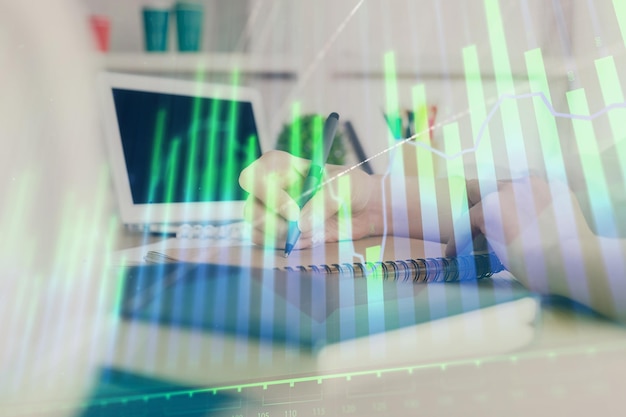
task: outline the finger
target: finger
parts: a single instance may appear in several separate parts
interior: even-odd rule
[[[283,226],[280,231],[269,231],[263,228],[257,228],[252,230],[251,239],[254,244],[265,247],[272,247],[282,249],[285,247],[287,226]],[[293,250],[299,250],[311,247],[320,243],[313,241],[311,234],[302,234],[294,246]]]
[[[512,233],[517,234],[518,226],[518,208],[515,196],[509,183],[503,186],[499,192],[488,195],[481,202],[484,221],[482,223],[482,233],[488,238],[490,242],[499,242],[506,243],[509,241],[507,237]]]
[[[257,218],[259,218],[259,214],[260,210],[256,207],[259,203],[255,196],[250,194],[246,199],[244,203],[243,212],[243,216],[244,220],[250,223],[254,223]]]
[[[250,195],[244,204],[244,218],[251,226],[253,232],[252,241],[257,244],[261,245],[274,247],[284,245],[288,227],[288,223],[286,219],[270,210],[259,200]]]
[[[282,180],[282,184],[288,184],[297,178],[304,177],[308,171],[310,161],[305,159],[296,157],[285,152],[273,150],[264,154],[241,172],[239,182],[242,188],[250,193],[254,193],[258,183],[266,180],[267,176],[273,173],[279,174],[277,179]]]
[[[467,196],[469,208],[473,206],[479,202],[481,198],[480,185],[479,181],[475,179],[466,181]]]
[[[252,195],[250,195],[246,200],[244,204],[243,214],[244,220],[250,224],[253,229],[263,229],[266,222],[266,217],[270,215],[277,216],[276,214],[266,208],[266,206]]]
[[[261,203],[265,210],[268,210],[279,215],[288,220],[297,220],[300,210],[297,203],[286,189],[290,185],[283,180],[287,177],[276,173],[270,173],[261,178],[255,180],[255,184],[253,189],[249,191],[255,200]],[[292,182],[297,182],[297,179]]]
[[[337,213],[344,203],[338,196],[332,196],[332,193],[326,188],[312,197],[304,206],[299,217],[298,226],[301,231],[305,233],[315,230],[323,229],[326,220]]]
[[[253,243],[266,247],[284,248],[286,239],[288,224],[283,218],[276,217],[267,222],[257,222],[253,225],[251,238]]]
[[[270,247],[279,248],[284,245],[285,240],[274,234],[266,234],[265,229],[253,229],[251,239],[254,244],[265,247]]]
[[[484,233],[485,226],[482,202],[479,202],[469,209],[469,211],[455,220],[453,227],[453,231],[446,246],[445,253],[446,256],[454,256],[469,253],[473,250],[473,242],[476,237]]]
[[[479,202],[483,198],[490,194],[497,192],[504,186],[512,181],[508,180],[473,179],[466,182],[468,201],[468,205],[471,207]]]
[[[308,168],[309,161],[294,157],[284,152],[278,151],[272,151],[265,154],[251,165],[242,171],[239,180],[241,187],[263,203],[267,208],[289,220],[297,220],[300,210],[294,198],[294,190],[299,189],[303,179],[304,173]]]
[[[243,211],[244,220],[250,223],[253,228],[258,228],[267,223],[277,222],[279,219],[272,219],[277,216],[282,222],[287,221],[283,217],[276,213],[259,200],[252,195],[251,195],[245,200]]]
[[[314,245],[312,240],[310,236],[306,235],[301,235],[294,247],[294,250],[300,250],[310,248]]]
[[[271,209],[258,199],[251,195],[245,200],[243,211],[244,220],[251,224],[253,228],[277,227],[281,227],[288,221],[285,217]]]
[[[305,232],[323,228],[325,221],[336,215],[339,226],[348,227],[352,222],[352,215],[366,207],[370,198],[371,187],[369,183],[370,179],[369,175],[360,171],[349,175],[345,174],[333,177],[335,172],[329,172],[330,180],[326,180],[324,187],[316,194],[311,199],[303,208],[300,214],[299,225],[300,229]],[[339,236],[343,234],[338,231]]]

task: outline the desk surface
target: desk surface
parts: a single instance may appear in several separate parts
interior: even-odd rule
[[[143,377],[167,380],[173,385],[163,391],[127,394],[124,405],[137,411],[189,413],[184,415],[264,416],[379,415],[467,415],[472,416],[499,415],[623,415],[621,402],[623,378],[626,373],[626,329],[606,320],[557,303],[544,305],[538,324],[536,338],[531,344],[514,352],[490,357],[468,357],[448,362],[409,364],[388,369],[372,369],[353,374],[321,375],[302,375],[292,363],[288,369],[280,369],[280,358],[270,352],[265,358],[277,373],[291,377],[263,379],[263,374],[247,375],[252,383],[219,387],[202,385],[202,377],[220,372],[219,355],[224,346],[207,336],[190,331],[183,334],[168,328],[142,324],[132,328],[122,322],[118,323],[109,341],[107,357],[99,362],[100,367],[126,370]],[[81,411],[82,415],[115,415],[121,411],[112,396],[108,402],[101,399]],[[144,236],[127,236],[123,247],[132,247]],[[159,237],[149,237],[153,243]],[[194,398],[202,403],[190,401]]]
[[[434,416],[462,415],[467,416],[554,416],[623,415],[622,396],[622,383],[626,368],[626,332],[613,324],[558,307],[547,307],[540,322],[541,331],[534,343],[517,351],[495,357],[468,358],[447,363],[436,363],[361,372],[350,375],[299,375],[294,368],[292,378],[257,379],[246,385],[234,385],[212,389],[189,382],[184,366],[179,366],[172,378],[178,383],[153,396],[129,396],[125,407],[134,407],[150,413],[174,409],[187,412],[195,406],[193,415],[244,416],[318,416],[322,415],[351,416],[425,415]],[[145,328],[145,333],[138,337],[155,344],[173,344],[173,333],[155,334]],[[195,348],[198,355],[212,355],[211,350],[203,351],[209,344],[206,339],[199,337],[181,349]],[[211,373],[216,367],[197,366],[194,374]],[[114,402],[107,406],[114,416],[119,411]],[[173,357],[162,357],[163,363],[176,363]],[[95,404],[91,410],[95,413],[103,409]],[[146,344],[143,354],[151,351]],[[194,397],[197,402],[189,404]]]

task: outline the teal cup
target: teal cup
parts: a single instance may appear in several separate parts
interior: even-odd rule
[[[149,52],[163,52],[168,50],[168,31],[170,12],[168,9],[160,9],[147,7],[143,7],[143,14],[144,29],[145,41],[145,49]]]
[[[182,52],[198,52],[201,48],[201,43],[203,19],[203,8],[201,4],[189,2],[178,2],[175,7],[177,30],[178,50]]]

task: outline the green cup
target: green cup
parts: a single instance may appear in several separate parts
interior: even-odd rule
[[[190,2],[178,2],[175,7],[177,28],[178,50],[182,52],[196,52],[200,50],[201,46],[201,42],[203,19],[203,8],[201,4]]]
[[[168,31],[170,12],[168,9],[155,8],[151,7],[143,7],[143,14],[144,29],[145,41],[145,49],[149,52],[165,52],[168,48]]]

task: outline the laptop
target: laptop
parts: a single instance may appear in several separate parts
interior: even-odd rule
[[[106,140],[121,220],[127,227],[158,232],[176,232],[181,225],[221,225],[241,220],[246,193],[238,184],[239,173],[264,152],[273,146],[266,133],[260,96],[255,89],[150,76],[104,72],[99,75],[99,87]]]

